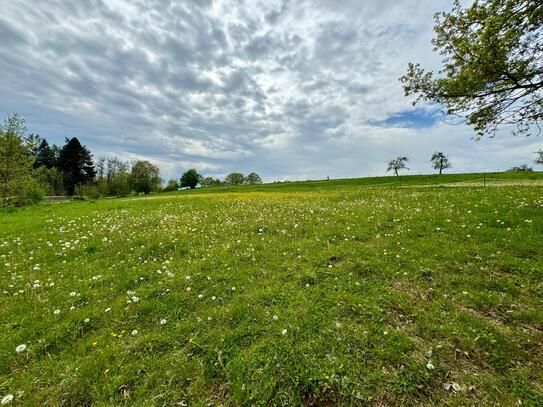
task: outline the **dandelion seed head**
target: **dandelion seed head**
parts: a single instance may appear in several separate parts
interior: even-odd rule
[[[1,399],[0,403],[1,405],[5,405],[11,402],[14,398],[15,397],[11,394],[8,394]]]

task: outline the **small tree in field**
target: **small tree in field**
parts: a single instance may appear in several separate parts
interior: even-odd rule
[[[443,170],[452,167],[452,165],[449,160],[447,156],[444,153],[440,152],[436,152],[432,155],[431,160],[434,169],[439,170],[439,174],[441,175]]]
[[[252,185],[257,184],[262,184],[262,180],[260,176],[257,174],[253,172],[246,176],[244,183]]]
[[[180,186],[183,187],[187,187],[191,189],[194,189],[202,180],[202,176],[195,170],[197,169],[189,169],[189,170],[182,174],[181,178],[180,179]]]
[[[542,151],[541,149],[536,152],[537,156],[534,162],[537,165],[543,165],[543,149]]]
[[[240,185],[244,183],[245,178],[243,174],[238,172],[232,172],[226,176],[224,182],[229,185]]]
[[[404,156],[401,156],[389,161],[387,164],[387,172],[394,171],[395,176],[398,176],[400,170],[404,169],[408,170],[409,169],[407,166],[408,158]]]
[[[147,195],[152,191],[158,190],[161,184],[160,171],[158,167],[150,162],[145,160],[139,160],[133,164],[130,175],[130,183],[133,190],[137,193],[142,192]]]

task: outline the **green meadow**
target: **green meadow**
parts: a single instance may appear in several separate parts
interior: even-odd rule
[[[482,174],[393,177],[272,184],[185,191],[136,198],[91,200],[44,204],[0,211],[0,398],[12,393],[14,406],[261,406],[276,405],[301,406],[437,406],[543,406],[543,173],[486,174],[484,189]]]

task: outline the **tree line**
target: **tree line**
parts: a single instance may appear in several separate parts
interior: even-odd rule
[[[262,179],[257,173],[253,172],[245,176],[243,173],[237,172],[231,172],[222,180],[209,176],[205,177],[199,174],[197,170],[193,168],[188,170],[183,173],[178,181],[174,179],[169,180],[164,190],[167,191],[173,191],[182,188],[194,189],[199,185],[204,188],[223,186],[246,185],[251,185],[262,184]]]
[[[109,158],[99,157],[94,163],[91,151],[75,137],[65,139],[64,145],[50,144],[47,139],[37,134],[28,133],[25,120],[18,113],[8,116],[0,127],[0,205],[22,205],[43,200],[45,196],[85,196],[93,198],[110,196],[115,197],[123,197],[134,194],[176,190],[180,188],[210,187],[226,185],[255,184],[263,183],[261,177],[254,172],[247,175],[237,172],[230,173],[222,180],[211,177],[203,177],[194,169],[187,170],[179,180],[170,180],[164,188],[158,166],[148,160],[124,161],[116,157]]]
[[[0,128],[0,196],[3,205],[12,204],[22,204],[41,200],[45,194],[56,195],[64,194],[73,195],[77,185],[83,184],[93,180],[95,173],[91,155],[88,149],[75,138],[67,139],[62,147],[51,145],[43,138],[35,134],[27,134],[25,119],[15,114],[7,117],[4,123]]]
[[[42,200],[45,195],[64,196],[83,195],[95,198],[102,196],[124,196],[134,193],[146,193],[161,190],[161,181],[159,168],[149,161],[141,160],[130,163],[114,158],[107,159],[102,157],[95,164],[90,150],[75,137],[66,138],[63,147],[52,144],[37,134],[28,134],[25,121],[18,113],[7,117],[0,129],[0,197],[2,205],[21,205]]]

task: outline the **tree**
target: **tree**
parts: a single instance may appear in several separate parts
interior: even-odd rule
[[[492,137],[500,127],[511,124],[516,126],[515,134],[529,134],[534,126],[540,130],[538,123],[543,117],[543,7],[540,0],[480,0],[465,9],[455,0],[452,11],[435,14],[433,48],[443,56],[443,66],[438,75],[426,71],[418,64],[409,63],[406,75],[401,78],[406,96],[416,95],[415,104],[422,100],[443,104],[449,114],[464,117],[469,125],[473,126],[478,138],[486,134]]]
[[[210,187],[221,186],[222,184],[222,182],[218,179],[216,179],[210,176],[203,178],[201,182],[200,183],[202,187]]]
[[[180,179],[180,186],[183,187],[187,187],[191,189],[193,189],[201,182],[202,178],[202,176],[195,170],[197,169],[190,169],[185,172],[182,175]]]
[[[59,171],[56,167],[47,168],[46,166],[40,166],[32,170],[32,176],[39,186],[43,189],[45,194],[49,195],[53,195],[57,196],[65,194],[64,187],[64,182],[63,173]]]
[[[177,191],[179,187],[179,183],[174,179],[170,179],[167,184],[166,187],[165,186],[163,190],[164,192],[173,191]]]
[[[233,172],[228,174],[225,178],[224,182],[229,185],[239,185],[244,183],[245,178],[243,174],[238,172]]]
[[[58,159],[58,167],[64,174],[65,189],[68,195],[73,195],[76,186],[82,184],[87,184],[92,182],[96,174],[90,151],[86,147],[82,145],[76,137],[70,139],[66,139],[66,143],[60,151]]]
[[[131,180],[130,167],[129,163],[121,160],[115,157],[105,160],[105,164],[103,170],[106,174],[105,180],[106,188],[106,193],[111,196],[123,197],[129,195],[131,188]],[[98,184],[99,188],[103,188],[103,182],[100,178],[101,165],[99,159],[99,177]]]
[[[51,147],[45,138],[40,138],[40,142],[35,149],[33,154],[35,158],[34,168],[38,168],[42,166],[48,168],[52,168],[56,166],[58,157],[57,156],[58,148],[55,146]]]
[[[24,141],[26,130],[25,120],[17,114],[6,117],[4,124],[0,128],[0,194],[3,206],[8,204],[10,199],[14,199],[19,200],[23,198],[27,190],[32,183],[32,169],[34,161],[29,148]]]
[[[130,175],[130,183],[133,189],[137,194],[142,192],[146,195],[153,191],[158,190],[161,184],[160,171],[157,166],[146,160],[140,160],[133,163]]]
[[[244,181],[247,184],[252,184],[250,185],[257,184],[262,184],[262,180],[260,176],[257,174],[253,172],[248,175],[247,176]]]
[[[532,172],[533,170],[532,168],[525,164],[518,166],[514,166],[507,170],[507,172]]]
[[[534,161],[535,164],[538,165],[543,165],[543,150],[539,149],[536,153],[538,155]]]
[[[433,168],[437,170],[439,170],[439,175],[441,175],[443,170],[452,167],[452,165],[449,160],[447,156],[444,153],[440,152],[436,152],[432,155],[431,160],[432,164],[433,162]]]
[[[387,164],[387,172],[392,171],[394,171],[394,173],[397,177],[399,175],[398,171],[402,169],[409,169],[406,165],[408,161],[408,157],[402,156],[404,157],[398,157],[394,159],[389,161]]]

